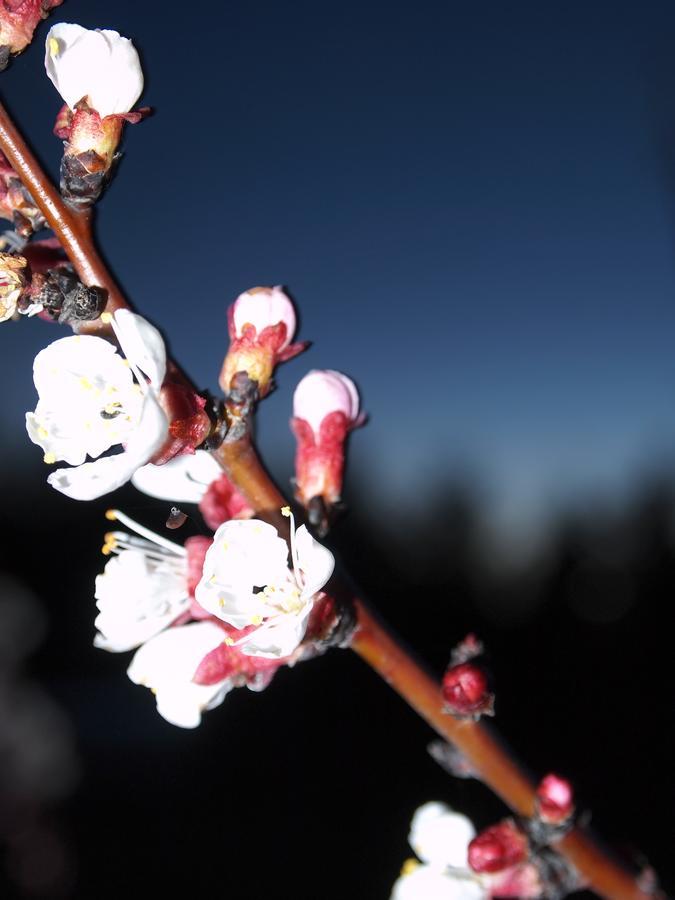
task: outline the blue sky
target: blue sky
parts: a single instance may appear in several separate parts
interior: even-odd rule
[[[311,366],[341,369],[359,381],[371,422],[352,438],[352,473],[386,503],[417,500],[433,493],[438,478],[464,479],[482,486],[495,526],[528,534],[562,506],[619,498],[655,468],[671,468],[675,452],[675,66],[672,55],[675,13],[670,3],[567,4],[422,2],[399,8],[381,2],[200,4],[200,19],[160,17],[164,4],[65,2],[51,19],[116,28],[137,41],[148,73],[144,100],[157,114],[126,132],[125,158],[98,215],[102,247],[136,307],[164,329],[177,356],[200,386],[214,388],[226,345],[225,307],[240,291],[259,283],[284,283],[296,298],[302,318],[301,338],[314,342],[311,350],[279,371],[279,389],[260,410],[259,439],[274,472],[283,482],[290,474],[293,446],[287,426],[293,385]],[[1,327],[0,375],[11,399],[0,410],[6,452],[36,475],[41,454],[23,436],[23,412],[34,405],[30,360],[59,329],[26,321]],[[40,46],[34,46],[0,78],[0,92],[52,173],[58,167],[59,143],[49,134],[60,100],[42,72]]]

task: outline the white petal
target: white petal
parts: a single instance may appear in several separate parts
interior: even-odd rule
[[[297,648],[303,639],[312,605],[310,602],[299,614],[288,613],[284,615],[280,615],[268,621],[254,632],[240,646],[241,651],[247,655],[265,658],[276,659],[290,656]]]
[[[488,895],[478,881],[469,876],[460,876],[427,866],[421,865],[409,874],[402,875],[395,884],[391,895],[390,900],[484,900]]]
[[[76,24],[60,23],[51,28],[47,36],[45,66],[48,76],[71,110],[79,100],[86,97],[92,107],[103,117],[111,114],[128,112],[133,106],[143,89],[143,77],[138,56],[130,40],[113,31],[88,30]]]
[[[137,469],[146,462],[163,445],[167,433],[168,425],[165,414],[152,394],[146,393],[141,420],[132,434],[124,452],[115,456],[101,458],[70,469],[57,469],[47,479],[49,484],[72,499],[89,500],[105,495],[126,483]]]
[[[141,316],[128,310],[123,309],[117,311],[114,317],[116,328],[116,333],[125,357],[148,377],[155,390],[159,390],[163,382],[166,370],[166,351],[163,339],[159,331]]]
[[[199,685],[191,681],[199,665],[206,655],[223,642],[223,631],[211,622],[200,622],[169,629],[152,638],[137,651],[126,673],[133,682],[153,689],[156,695],[158,712],[168,721],[180,727],[193,728],[199,724],[202,711],[212,708],[223,700],[232,685],[227,679],[214,685]]]
[[[325,586],[332,574],[335,562],[333,555],[328,549],[314,539],[303,524],[296,532],[295,541],[299,565],[303,573],[303,597],[310,598]]]
[[[221,476],[223,470],[210,453],[202,450],[198,450],[193,454],[183,454],[160,466],[149,464],[138,469],[132,478],[132,482],[137,489],[150,496],[179,503],[199,503],[211,482]]]
[[[473,825],[467,817],[453,811],[442,803],[431,802],[420,807],[413,816],[409,838],[410,845],[421,859],[430,864],[443,867],[467,868],[468,864],[467,857],[468,846],[476,833]]]

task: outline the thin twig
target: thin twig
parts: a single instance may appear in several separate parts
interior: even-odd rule
[[[485,783],[517,813],[528,816],[534,811],[534,788],[512,756],[491,730],[482,723],[456,719],[444,713],[440,686],[360,600],[355,599],[358,625],[350,646],[368,664],[424,719],[443,737],[458,747]],[[83,284],[104,287],[108,293],[107,312],[129,306],[94,245],[89,221],[70,210],[52,185],[0,103],[0,146],[64,248]],[[635,878],[584,830],[576,827],[556,845],[575,867],[584,882],[598,894],[611,900],[647,900],[659,895],[642,890]],[[215,454],[233,482],[254,509],[269,520],[280,520],[277,510],[287,502],[266,473],[248,436],[225,443]],[[99,321],[87,324],[89,331],[102,331],[103,327]]]

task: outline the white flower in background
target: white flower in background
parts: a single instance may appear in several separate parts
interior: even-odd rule
[[[94,645],[109,652],[123,652],[138,646],[165,629],[190,607],[190,601],[187,580],[187,552],[185,548],[144,528],[117,510],[110,510],[106,516],[112,520],[118,520],[143,536],[139,537],[121,532],[107,533],[103,553],[116,555],[107,562],[103,574],[96,577],[95,596],[99,613],[94,623],[99,631],[94,640]]]
[[[127,671],[129,678],[135,683],[150,688],[156,696],[157,710],[169,723],[186,728],[195,728],[200,724],[202,712],[219,705],[234,685],[230,678],[211,685],[196,684],[192,679],[204,657],[224,642],[224,631],[209,620],[171,628],[151,638],[138,649]]]
[[[206,555],[202,578],[196,589],[195,598],[207,611],[238,629],[258,627],[236,643],[244,654],[269,658],[289,657],[303,639],[316,594],[324,587],[334,569],[334,559],[330,551],[317,542],[303,525],[296,532],[291,516],[291,546],[292,568],[288,567],[288,547],[274,527],[259,520],[230,520],[220,526]]]
[[[142,317],[127,310],[119,310],[110,320],[126,359],[105,339],[87,335],[66,337],[52,343],[38,354],[34,363],[34,382],[40,398],[34,413],[26,413],[26,425],[30,439],[44,450],[45,463],[64,461],[75,467],[58,469],[49,476],[48,482],[59,491],[75,499],[88,500],[104,495],[122,485],[160,449],[168,433],[167,419],[157,400],[166,369],[165,347],[159,332]],[[124,452],[102,458],[102,452],[124,443]],[[87,456],[100,457],[93,462],[85,462]]]
[[[138,55],[131,41],[112,30],[89,30],[77,24],[59,23],[51,28],[46,39],[45,67],[48,76],[67,105],[73,109],[80,100],[85,99],[90,107],[98,112],[101,117],[129,112],[138,99],[143,89],[143,76]]]
[[[211,483],[221,477],[223,470],[213,456],[208,451],[196,450],[194,454],[182,454],[160,466],[148,464],[138,469],[132,477],[131,481],[136,488],[149,496],[172,501],[176,503],[199,503]]]
[[[418,809],[412,819],[409,837],[409,843],[421,861],[410,860],[404,865],[403,870],[393,889],[391,900],[482,900],[490,895],[479,879],[469,868],[467,854],[469,844],[476,834],[474,827],[468,818],[452,810],[443,804],[431,802],[424,805]]]

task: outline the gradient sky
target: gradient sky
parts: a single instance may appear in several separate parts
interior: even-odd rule
[[[302,338],[314,342],[311,350],[278,371],[279,389],[260,410],[260,441],[276,476],[289,477],[293,447],[287,426],[293,385],[311,367],[339,368],[358,380],[371,421],[352,441],[352,472],[386,502],[430,495],[438,474],[482,484],[495,522],[531,531],[548,512],[587,497],[618,498],[654,467],[671,467],[675,452],[675,65],[675,10],[672,3],[420,2],[398,6],[375,2],[214,3],[184,6],[179,18],[157,2],[66,0],[50,19],[117,29],[135,39],[148,74],[143,100],[157,115],[127,131],[124,161],[98,215],[101,245],[136,308],[163,328],[175,354],[200,386],[214,388],[226,345],[225,306],[242,291],[258,283],[285,283],[299,304]],[[40,455],[23,433],[23,412],[36,402],[30,376],[32,355],[61,333],[55,327],[25,321],[1,326],[0,378],[12,397],[0,410],[6,453],[40,473]],[[41,70],[43,26],[34,46],[0,77],[2,96],[48,168],[56,173],[60,144],[49,133],[61,101]]]

